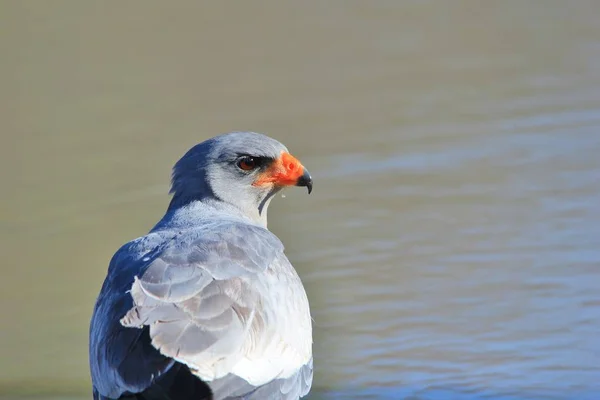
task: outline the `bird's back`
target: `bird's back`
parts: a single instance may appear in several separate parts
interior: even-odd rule
[[[184,227],[161,223],[156,230],[123,246],[113,258],[93,314],[90,331],[90,360],[94,389],[99,399],[113,399],[137,393],[136,398],[153,399],[179,387],[179,391],[173,399],[198,399],[199,393],[206,393],[206,387],[201,378],[211,387],[216,399],[243,397],[247,399],[295,399],[306,394],[312,382],[312,345],[311,322],[307,298],[299,277],[283,253],[283,246],[269,231],[234,219],[229,221],[203,219],[202,223]],[[234,318],[238,318],[245,329],[234,354],[225,351],[229,363],[211,364],[203,353],[186,352],[190,347],[199,348],[192,342],[206,340],[201,336],[190,336],[191,343],[181,335],[173,336],[185,341],[162,343],[170,326],[159,319],[179,319],[183,328],[191,322],[202,324],[193,313],[182,315],[169,314],[170,307],[181,308],[194,301],[201,305],[200,312],[212,306],[207,297],[202,297],[203,284],[208,292],[214,287],[229,293]],[[152,309],[143,306],[155,298],[144,293],[134,297],[136,276],[143,288],[145,276],[155,274],[153,268],[166,260],[171,263],[161,271],[177,279],[185,279],[190,270],[181,263],[197,263],[193,269],[203,274],[196,283],[199,293],[185,301],[165,295]],[[238,280],[243,283],[238,292],[231,293],[226,284]],[[258,265],[239,272],[239,265],[249,262],[243,258],[250,259]],[[127,327],[123,322],[125,315],[134,316]],[[208,346],[205,351],[218,351],[219,346]],[[210,246],[218,246],[219,252],[215,253]],[[227,243],[225,253],[220,243]],[[254,308],[245,311],[247,304]],[[252,314],[252,321],[245,320]],[[216,261],[219,265],[207,265]],[[262,259],[267,265],[259,265]]]
[[[93,386],[98,398],[116,399],[125,393],[137,393],[149,387],[154,377],[166,372],[173,364],[173,360],[162,355],[151,345],[147,329],[133,329],[122,326],[120,320],[133,305],[133,300],[129,292],[135,276],[142,274],[149,263],[143,259],[151,256],[153,251],[158,253],[165,241],[161,234],[152,233],[125,244],[117,251],[111,260],[107,274],[94,308],[90,324],[89,359]]]

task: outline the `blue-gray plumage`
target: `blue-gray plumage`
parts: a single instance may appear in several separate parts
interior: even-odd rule
[[[246,132],[238,132],[215,137],[192,148],[174,167],[172,188],[173,198],[166,214],[148,234],[126,244],[114,255],[95,307],[90,326],[90,364],[95,400],[118,399],[297,399],[307,394],[312,382],[312,329],[308,301],[300,279],[284,254],[284,246],[266,227],[266,215],[269,202],[282,187],[292,185],[312,187],[310,175],[282,144],[264,135]]]

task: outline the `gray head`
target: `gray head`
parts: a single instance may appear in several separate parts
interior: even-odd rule
[[[309,193],[312,189],[312,180],[308,172],[297,159],[290,155],[286,147],[279,142],[267,136],[252,132],[234,132],[214,137],[193,147],[176,163],[173,169],[171,192],[173,196],[170,208],[176,208],[196,200],[213,199],[228,203],[238,208],[251,218],[266,221],[267,207],[273,195],[286,186],[307,186]]]

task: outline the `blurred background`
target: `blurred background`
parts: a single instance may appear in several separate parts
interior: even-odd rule
[[[0,398],[91,399],[87,354],[88,320],[112,254],[122,243],[146,233],[167,209],[170,167],[189,147],[213,135],[234,130],[258,130],[279,139],[309,168],[315,180],[314,193],[290,189],[270,205],[270,228],[281,237],[309,292],[314,320],[315,379],[311,399],[599,399],[600,385],[600,3],[595,1],[415,1],[205,2],[188,1],[88,2],[59,0],[0,2],[0,88],[0,247],[2,254],[0,288]]]

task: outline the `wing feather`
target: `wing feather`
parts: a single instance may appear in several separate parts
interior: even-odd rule
[[[295,400],[308,394],[312,384],[313,376],[313,362],[311,357],[308,363],[301,368],[296,373],[289,377],[284,379],[276,379],[260,387],[256,387],[239,377],[231,374],[210,383],[215,398],[222,399],[232,399],[257,400],[271,399],[286,400]]]
[[[283,245],[275,236],[265,229],[257,226],[235,223],[228,223],[207,232],[201,232],[185,246],[180,245],[166,248],[148,267],[141,277],[136,277],[131,290],[134,305],[120,322],[126,327],[149,326],[152,343],[164,355],[186,364],[196,371],[202,379],[210,381],[229,373],[233,365],[244,357],[244,349],[249,335],[257,336],[254,342],[259,343],[259,336],[269,335],[264,330],[271,318],[269,307],[263,307],[268,301],[264,295],[265,284],[261,280],[262,273],[277,259],[283,255]]]
[[[254,393],[249,399],[269,398],[296,399],[297,393],[306,394],[312,382],[310,319],[306,297],[300,281],[283,252],[283,245],[272,233],[261,227],[231,221],[214,223],[188,231],[163,233],[161,243],[137,254],[126,246],[109,270],[109,276],[98,302],[100,308],[94,317],[100,321],[92,335],[91,355],[99,351],[107,353],[95,356],[100,364],[93,372],[95,387],[102,393],[111,395],[142,390],[172,365],[170,358],[187,365],[193,373],[216,388],[232,395]],[[137,370],[135,377],[127,376],[146,357],[155,357],[159,365],[150,364]],[[296,367],[284,371],[287,357]],[[137,345],[137,332],[143,332],[144,341]],[[127,335],[128,342],[117,342],[122,335]],[[146,352],[132,351],[143,345]],[[300,370],[293,369],[310,362]],[[114,309],[117,300],[121,305]]]

